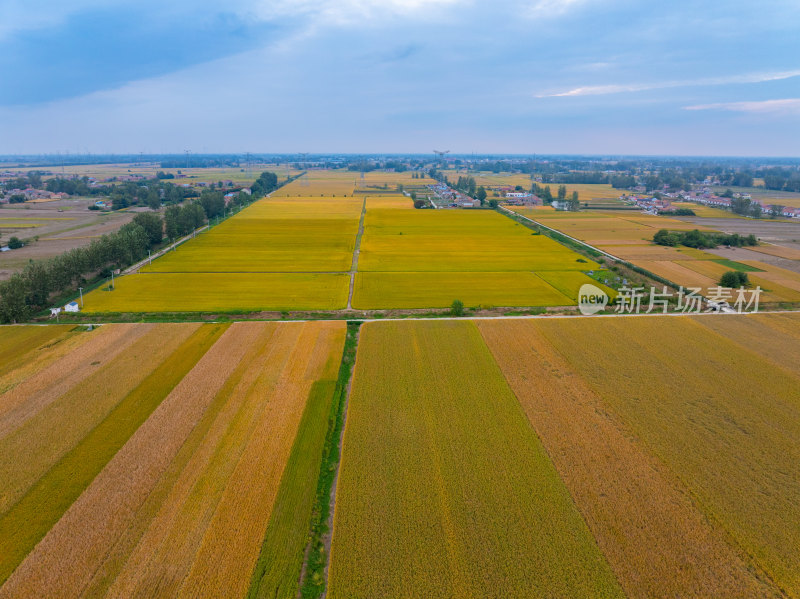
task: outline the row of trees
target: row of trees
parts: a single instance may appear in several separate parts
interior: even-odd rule
[[[161,244],[165,234],[171,241],[188,234],[205,223],[207,219],[222,215],[225,210],[225,200],[222,192],[205,190],[199,199],[187,203],[168,206],[163,219],[154,212],[138,213],[131,222],[122,226],[117,232],[106,235],[84,247],[75,248],[48,260],[32,261],[8,280],[0,283],[0,322],[19,322],[29,319],[32,315],[48,306],[52,296],[74,291],[96,277],[107,278],[112,270],[129,266],[145,258],[150,250]],[[252,187],[257,191],[250,196],[242,192],[233,198],[233,204],[243,205],[277,188],[277,176],[273,173],[263,173]]]
[[[534,182],[531,188],[531,192],[543,200],[543,204],[550,205],[555,200],[563,201],[568,201],[568,209],[571,211],[578,211],[580,207],[579,195],[577,191],[573,191],[567,200],[568,191],[565,185],[560,185],[557,190],[555,198],[549,185],[542,186]]]
[[[122,226],[117,232],[106,235],[86,246],[72,249],[56,257],[46,260],[29,262],[21,272],[13,274],[9,280],[0,283],[0,322],[21,322],[29,319],[32,315],[48,306],[51,296],[75,289],[96,276],[108,276],[112,269],[126,267],[146,257],[149,249],[161,241],[162,219],[157,215],[150,213],[137,214],[133,221]]]
[[[656,244],[667,246],[674,246],[681,245],[692,248],[703,249],[713,248],[723,245],[735,247],[753,246],[758,245],[758,241],[755,235],[742,236],[736,233],[732,234],[699,232],[699,230],[693,230],[684,232],[672,231],[665,229],[661,229],[654,235],[653,240]]]

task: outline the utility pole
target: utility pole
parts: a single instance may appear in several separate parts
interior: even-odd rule
[[[111,274],[111,287],[112,291],[115,287],[114,282],[114,272],[112,269]]]
[[[79,287],[80,296],[81,308],[83,308],[83,304],[82,287]]]

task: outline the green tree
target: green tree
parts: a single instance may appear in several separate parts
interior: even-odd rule
[[[29,318],[32,312],[30,307],[26,301],[26,287],[24,279],[19,273],[15,273],[6,281],[0,282],[0,321],[5,322],[16,323],[23,322]]]
[[[451,315],[456,316],[462,316],[464,313],[464,305],[462,301],[456,299],[452,302],[450,311]]]
[[[784,206],[780,205],[771,205],[769,211],[771,218],[778,218],[782,216],[784,208]]]
[[[12,236],[9,240],[8,245],[9,248],[13,250],[14,249],[18,249],[23,247],[24,246],[24,242],[17,237],[16,236]]]
[[[26,301],[29,305],[42,306],[46,305],[50,294],[50,277],[47,267],[41,262],[37,262],[31,261],[21,273],[26,287]]]
[[[736,288],[747,286],[749,283],[749,279],[746,272],[738,271],[726,271],[721,277],[719,282],[721,287]]]
[[[147,234],[151,247],[162,242],[164,224],[161,217],[154,213],[138,213],[134,218],[132,222],[142,227]]]
[[[567,190],[566,186],[562,185],[561,184],[558,188],[557,193],[557,199],[560,200],[566,200]]]
[[[477,190],[476,195],[476,199],[481,202],[482,205],[485,200],[486,200],[487,194],[486,190],[484,186],[480,186]]]
[[[671,233],[666,229],[661,229],[653,236],[653,241],[657,244],[665,246],[674,246],[678,245],[680,239],[678,235]]]
[[[580,205],[579,196],[577,191],[573,191],[571,198],[569,201],[569,211],[577,211],[580,209]]]

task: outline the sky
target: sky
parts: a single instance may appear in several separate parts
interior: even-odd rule
[[[168,0],[2,0],[0,7],[0,154],[69,153],[260,153],[429,153],[434,149],[463,153],[763,156],[800,157],[800,3],[796,0],[666,0],[492,0]]]

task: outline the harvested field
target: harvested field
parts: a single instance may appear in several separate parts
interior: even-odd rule
[[[750,250],[770,255],[793,260],[800,260],[800,250],[798,249],[772,244],[763,244],[761,245],[749,247]]]
[[[20,205],[0,205],[0,236],[6,240],[13,235],[30,240],[29,244],[13,251],[0,253],[0,280],[9,278],[13,272],[19,271],[32,259],[36,260],[51,258],[73,248],[87,245],[93,240],[105,234],[115,231],[134,217],[133,213],[123,212],[98,213],[87,209],[95,200],[77,198],[32,205],[28,203]]]
[[[641,267],[672,282],[685,287],[697,287],[701,288],[703,294],[710,288],[718,285],[718,280],[697,272],[689,267],[689,261],[682,262],[647,260],[637,260],[636,264]]]

